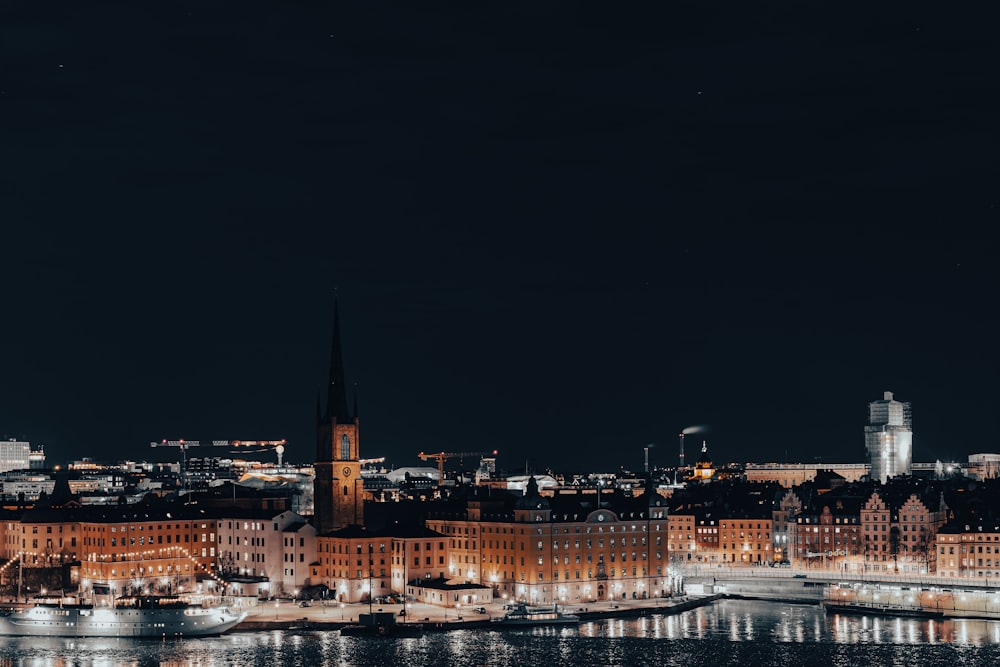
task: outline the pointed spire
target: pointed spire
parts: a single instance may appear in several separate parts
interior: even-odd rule
[[[359,418],[358,400],[358,385],[356,381],[354,384],[354,391],[353,412],[354,418],[357,419]]]
[[[334,306],[333,329],[328,387],[326,419],[335,419],[340,423],[346,423],[352,420],[348,411],[340,332],[338,303],[335,295]]]

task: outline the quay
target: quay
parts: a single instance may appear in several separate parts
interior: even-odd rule
[[[789,603],[821,604],[828,612],[907,617],[1000,620],[1000,587],[995,583],[964,582],[940,576],[871,575],[863,576],[853,573],[753,568],[700,567],[693,570],[685,580],[685,587],[690,592],[704,594],[720,594],[726,597]]]
[[[911,580],[905,577],[858,578],[843,573],[790,571],[773,568],[733,568],[694,567],[685,579],[686,596],[666,599],[615,600],[561,605],[565,611],[578,615],[582,621],[679,613],[727,598],[763,600],[779,603],[823,605],[827,612],[936,618],[960,618],[1000,620],[1000,588],[993,586],[978,587],[938,577],[921,577]],[[502,617],[505,612],[503,601],[498,601],[475,608],[455,609],[420,603],[407,603],[405,616],[400,616],[403,605],[336,604],[301,607],[295,601],[271,601],[249,609],[248,617],[231,631],[250,632],[276,630],[338,630],[347,625],[357,624],[361,615],[371,612],[392,612],[400,624],[417,625],[426,632],[491,627],[493,619]]]
[[[293,601],[270,601],[249,609],[247,618],[230,632],[255,632],[281,630],[292,631],[335,631],[349,625],[356,625],[361,615],[369,613],[369,605],[365,603],[320,605],[317,601],[313,606],[303,607]],[[406,615],[398,616],[404,608],[402,604],[371,605],[371,612],[392,612],[400,625],[415,625],[426,631],[442,631],[496,627],[493,620],[506,614],[502,601],[481,606],[485,613],[480,613],[470,609],[455,609],[420,603],[406,603]],[[659,614],[674,614],[710,604],[723,597],[720,593],[663,599],[625,600],[559,605],[566,611],[577,615],[584,621],[612,618],[638,617]]]

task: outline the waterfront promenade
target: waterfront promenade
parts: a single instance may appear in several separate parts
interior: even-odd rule
[[[973,580],[966,581],[943,577],[844,572],[761,567],[733,567],[714,565],[695,565],[684,568],[684,584],[699,594],[665,599],[616,600],[560,605],[565,612],[577,614],[584,620],[613,617],[676,613],[712,602],[722,596],[741,597],[786,602],[805,602],[817,604],[828,597],[829,584],[850,584],[858,587],[858,601],[877,601],[872,591],[884,589],[883,599],[895,606],[905,606],[909,598],[897,591],[918,590],[964,591],[966,595],[922,596],[933,601],[930,606],[957,616],[1000,618],[1000,597],[995,611],[977,598],[1000,593],[1000,582]],[[407,603],[405,616],[398,615],[404,608],[402,604],[330,603],[323,605],[318,600],[305,607],[295,600],[267,601],[249,609],[247,618],[233,631],[254,631],[280,629],[335,629],[358,622],[361,615],[371,612],[393,613],[398,623],[422,624],[437,629],[454,629],[489,626],[492,620],[503,616],[505,601],[462,608],[444,607],[422,603]],[[970,609],[963,610],[962,599],[969,599]],[[839,588],[841,600],[845,602],[843,588]]]
[[[282,600],[265,602],[248,610],[247,618],[235,628],[233,632],[284,629],[338,629],[346,625],[358,623],[360,615],[372,612],[388,612],[394,614],[398,624],[420,624],[425,627],[438,630],[486,627],[506,613],[503,601],[467,608],[448,608],[422,603],[406,603],[406,616],[398,615],[405,607],[401,604],[371,604],[364,603],[323,605],[314,601],[312,606],[302,607],[299,602]],[[684,596],[666,599],[623,600],[561,605],[560,610],[580,616],[582,620],[677,613],[713,602],[721,596]]]
[[[1000,620],[1000,587],[994,581],[975,579],[964,580],[951,577],[898,575],[885,573],[860,575],[848,572],[806,571],[781,568],[735,568],[703,566],[692,570],[685,579],[687,585],[698,592],[715,593],[727,596],[777,601],[833,604],[843,610],[851,610],[866,614],[941,617]]]
[[[992,580],[988,578],[970,578],[966,579],[938,576],[930,574],[895,574],[869,571],[861,572],[814,568],[793,568],[746,566],[734,567],[726,565],[698,564],[700,565],[687,565],[681,570],[685,583],[733,579],[793,579],[800,578],[831,583],[881,583],[901,586],[930,588],[934,587],[994,590],[1000,590],[1000,580]]]

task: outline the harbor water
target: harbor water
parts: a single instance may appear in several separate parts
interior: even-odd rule
[[[996,664],[1000,657],[1000,622],[977,620],[940,620],[857,616],[826,613],[818,606],[742,600],[726,600],[678,614],[584,622],[577,628],[469,629],[402,637],[341,636],[338,631],[307,631],[233,632],[220,637],[162,640],[43,638],[0,637],[0,667],[56,665],[68,667],[159,666],[172,667],[238,665],[481,665],[725,665]]]

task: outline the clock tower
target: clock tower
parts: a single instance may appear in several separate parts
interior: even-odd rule
[[[360,475],[359,424],[356,395],[352,415],[348,408],[341,347],[338,306],[334,302],[333,332],[325,411],[317,403],[317,447],[315,464],[314,499],[316,529],[319,535],[352,525],[363,525],[363,482]]]

